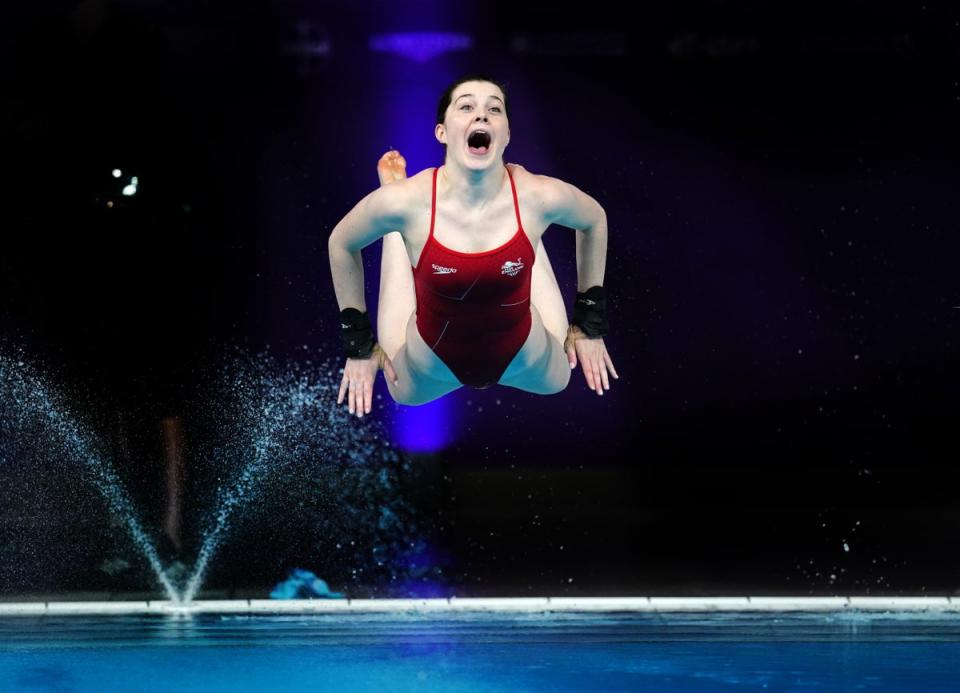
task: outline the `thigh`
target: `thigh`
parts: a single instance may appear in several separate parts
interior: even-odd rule
[[[535,306],[531,305],[531,327],[530,332],[523,346],[513,359],[499,380],[499,384],[541,394],[557,393],[565,388],[570,378],[570,370],[563,347],[545,326],[541,315]]]
[[[539,311],[546,328],[561,344],[566,337],[568,326],[566,307],[548,256],[542,236],[536,250],[536,255],[531,278],[531,302]]]
[[[406,327],[409,318],[416,308],[416,298],[414,281],[409,258],[402,236],[399,232],[391,232],[383,236],[379,296],[377,311],[377,339],[383,349],[391,359],[404,343]]]
[[[416,313],[409,317],[406,331],[407,339],[391,360],[397,372],[400,385],[394,385],[388,381],[388,388],[393,399],[400,404],[417,405],[431,401],[463,386],[456,377],[423,340],[416,326]]]

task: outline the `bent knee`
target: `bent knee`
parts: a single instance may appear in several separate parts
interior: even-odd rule
[[[565,390],[571,380],[571,370],[564,351],[560,345],[551,343],[536,364],[530,369],[530,373],[538,374],[533,382],[529,382],[519,387],[535,394],[548,395],[556,394]]]
[[[395,384],[385,377],[385,381],[387,385],[388,391],[395,403],[403,405],[414,405],[420,403],[415,401],[415,388],[412,382],[405,383],[401,381],[399,384]],[[409,380],[413,377],[408,374],[407,379]]]
[[[571,377],[571,370],[568,363],[564,360],[563,368],[561,369],[556,378],[551,378],[552,382],[548,383],[548,387],[545,394],[556,394],[565,390],[569,384]]]
[[[402,405],[411,406],[417,406],[428,403],[458,388],[460,384],[451,384],[436,380],[420,374],[415,371],[408,369],[405,375],[398,375],[399,384],[395,384],[387,380],[388,391],[395,402]]]

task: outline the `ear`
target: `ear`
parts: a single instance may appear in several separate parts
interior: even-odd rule
[[[446,136],[445,129],[443,124],[438,123],[435,127],[435,136],[438,141],[442,144],[446,144]]]

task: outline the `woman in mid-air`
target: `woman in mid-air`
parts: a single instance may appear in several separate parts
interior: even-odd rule
[[[337,403],[347,397],[350,414],[370,413],[376,372],[383,368],[391,397],[398,403],[412,405],[429,402],[465,385],[482,390],[496,383],[539,394],[552,394],[564,390],[579,359],[588,386],[601,395],[609,386],[608,372],[619,378],[602,338],[608,332],[603,284],[607,243],[606,213],[594,199],[571,184],[502,161],[510,136],[504,87],[484,77],[470,76],[459,80],[446,90],[438,106],[435,136],[446,149],[444,165],[405,177],[405,162],[397,151],[387,151],[377,166],[382,186],[365,196],[332,230],[328,244],[334,289],[341,312],[341,330],[347,357]],[[570,322],[540,236],[552,223],[576,229],[578,295]],[[383,236],[377,341],[374,337],[365,304],[361,250]]]

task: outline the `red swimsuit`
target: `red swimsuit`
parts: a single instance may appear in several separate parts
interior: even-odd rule
[[[495,384],[523,345],[531,329],[530,290],[535,251],[522,227],[514,182],[508,167],[518,226],[513,238],[498,248],[478,253],[464,253],[443,246],[433,237],[436,212],[436,184],[438,168],[434,170],[431,221],[429,235],[413,273],[417,298],[416,325],[423,339],[464,385],[481,390]]]

